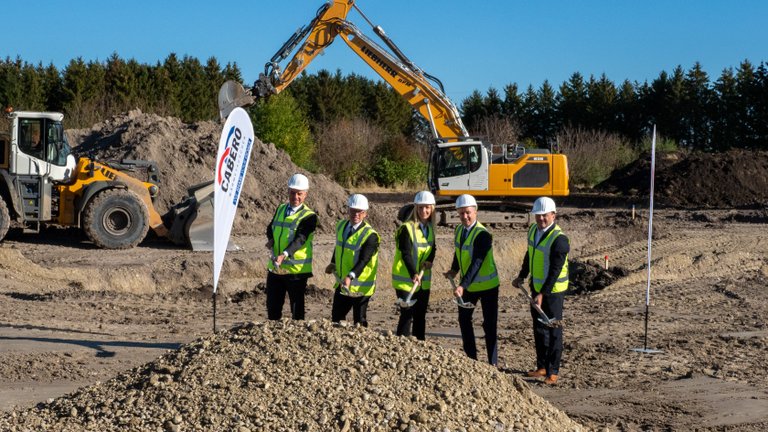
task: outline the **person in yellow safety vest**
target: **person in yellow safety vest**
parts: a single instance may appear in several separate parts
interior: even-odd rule
[[[570,248],[569,240],[556,223],[556,205],[550,197],[541,197],[535,201],[532,210],[536,223],[531,225],[528,231],[527,242],[528,246],[519,275],[513,282],[514,287],[521,287],[526,277],[530,276],[531,296],[550,319],[562,320],[565,293],[569,287],[568,256]],[[544,383],[550,385],[557,384],[563,348],[563,338],[562,327],[551,328],[540,322],[538,312],[531,306],[536,354],[536,369],[526,373],[527,377],[545,378]]]
[[[398,298],[405,300],[416,283],[416,289],[410,300],[416,300],[415,304],[408,308],[400,308],[400,315],[396,331],[397,336],[410,336],[412,332],[418,340],[425,340],[426,320],[426,313],[430,295],[431,277],[431,270],[436,251],[434,223],[435,215],[434,210],[436,202],[433,194],[428,191],[422,191],[416,194],[413,202],[414,206],[411,219],[400,225],[396,231],[396,246],[392,269],[392,284]],[[422,269],[424,273],[420,276]]]
[[[266,231],[267,241],[266,245],[271,251],[272,258],[269,264],[266,285],[266,302],[268,319],[273,320],[281,319],[286,293],[288,294],[292,319],[303,320],[305,316],[305,293],[308,280],[312,275],[313,241],[318,221],[317,214],[304,203],[308,193],[309,183],[307,177],[301,174],[294,174],[288,181],[289,202],[279,205]]]
[[[332,322],[339,322],[345,318],[349,311],[353,309],[353,317],[354,323],[367,327],[367,309],[369,301],[375,290],[379,243],[380,239],[379,235],[365,219],[369,208],[368,201],[364,195],[354,194],[348,198],[348,219],[338,221],[336,225],[336,245],[330,263],[326,268],[326,274],[334,273],[337,280],[335,287],[332,309]],[[341,284],[345,287],[344,291],[353,295],[343,294]]]
[[[477,202],[471,195],[460,195],[456,201],[456,208],[462,224],[456,228],[454,238],[455,252],[451,268],[445,275],[452,280],[459,273],[461,279],[453,294],[457,297],[462,297],[464,302],[475,304],[480,300],[483,314],[483,325],[488,361],[492,365],[497,365],[497,335],[499,280],[492,250],[492,236],[484,226],[477,221]],[[464,352],[471,358],[478,359],[472,319],[474,309],[458,307],[458,319],[461,331]]]

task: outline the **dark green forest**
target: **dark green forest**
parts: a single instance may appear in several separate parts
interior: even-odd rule
[[[746,60],[734,68],[725,69],[718,77],[710,78],[698,62],[686,71],[680,65],[671,72],[663,71],[650,82],[632,82],[625,80],[618,85],[605,76],[587,78],[576,72],[558,87],[546,81],[538,88],[521,89],[513,82],[501,89],[477,90],[458,104],[469,132],[505,142],[516,141],[529,146],[549,148],[569,154],[576,182],[593,185],[613,169],[634,159],[647,145],[651,129],[655,124],[665,148],[689,151],[723,151],[733,148],[768,150],[768,68],[765,62],[756,65]],[[250,109],[259,138],[285,149],[299,165],[312,170],[326,172],[344,184],[372,182],[387,186],[403,183],[423,183],[426,153],[424,144],[427,131],[425,123],[387,84],[353,74],[324,71],[300,76],[283,94],[260,102]],[[113,115],[133,109],[179,118],[186,123],[218,119],[217,92],[224,80],[243,81],[237,64],[220,65],[214,57],[203,63],[193,57],[172,55],[154,65],[137,63],[114,54],[105,61],[74,59],[61,71],[53,65],[31,64],[19,58],[0,60],[0,104],[19,110],[63,111],[68,128],[88,127]],[[596,151],[615,153],[596,171],[579,178],[581,159],[573,152],[592,154]],[[339,160],[332,154],[341,148],[358,149],[359,160]]]

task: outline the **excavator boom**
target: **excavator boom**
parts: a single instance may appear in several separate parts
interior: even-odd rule
[[[254,98],[262,98],[279,93],[292,83],[307,66],[328,46],[339,37],[370,67],[429,122],[434,139],[430,152],[428,184],[437,195],[454,196],[467,193],[485,197],[510,197],[565,196],[569,194],[567,156],[542,149],[528,149],[514,144],[494,145],[470,136],[454,103],[446,96],[441,82],[415,65],[385,33],[381,27],[373,24],[355,4],[355,0],[334,0],[321,6],[309,24],[298,29],[281,47],[270,60],[248,94],[239,83],[229,81],[223,85],[219,93],[220,114],[224,119],[235,107],[253,104]],[[374,42],[346,17],[353,8],[370,24],[373,31],[386,45],[386,49]],[[294,53],[283,69],[281,63]]]

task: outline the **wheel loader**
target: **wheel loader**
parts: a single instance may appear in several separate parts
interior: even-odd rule
[[[75,158],[65,137],[61,113],[20,111],[6,109],[5,127],[0,128],[0,241],[4,238],[12,225],[22,227],[24,232],[39,233],[42,226],[49,224],[80,228],[96,246],[106,249],[124,249],[134,247],[144,240],[150,228],[160,237],[165,237],[177,244],[190,246],[195,250],[210,250],[212,246],[213,194],[212,181],[194,186],[189,191],[189,196],[164,215],[160,215],[153,205],[159,191],[159,174],[154,162],[127,159],[119,162],[99,162],[87,157]]]

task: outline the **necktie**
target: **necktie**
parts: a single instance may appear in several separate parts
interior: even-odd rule
[[[294,212],[293,208],[289,206],[289,207],[286,208],[286,217],[291,216]]]
[[[461,242],[464,243],[468,235],[469,230],[465,227],[462,230],[462,238]]]
[[[421,229],[423,234],[426,240],[427,237],[428,239],[428,227],[425,225],[421,225]]]

